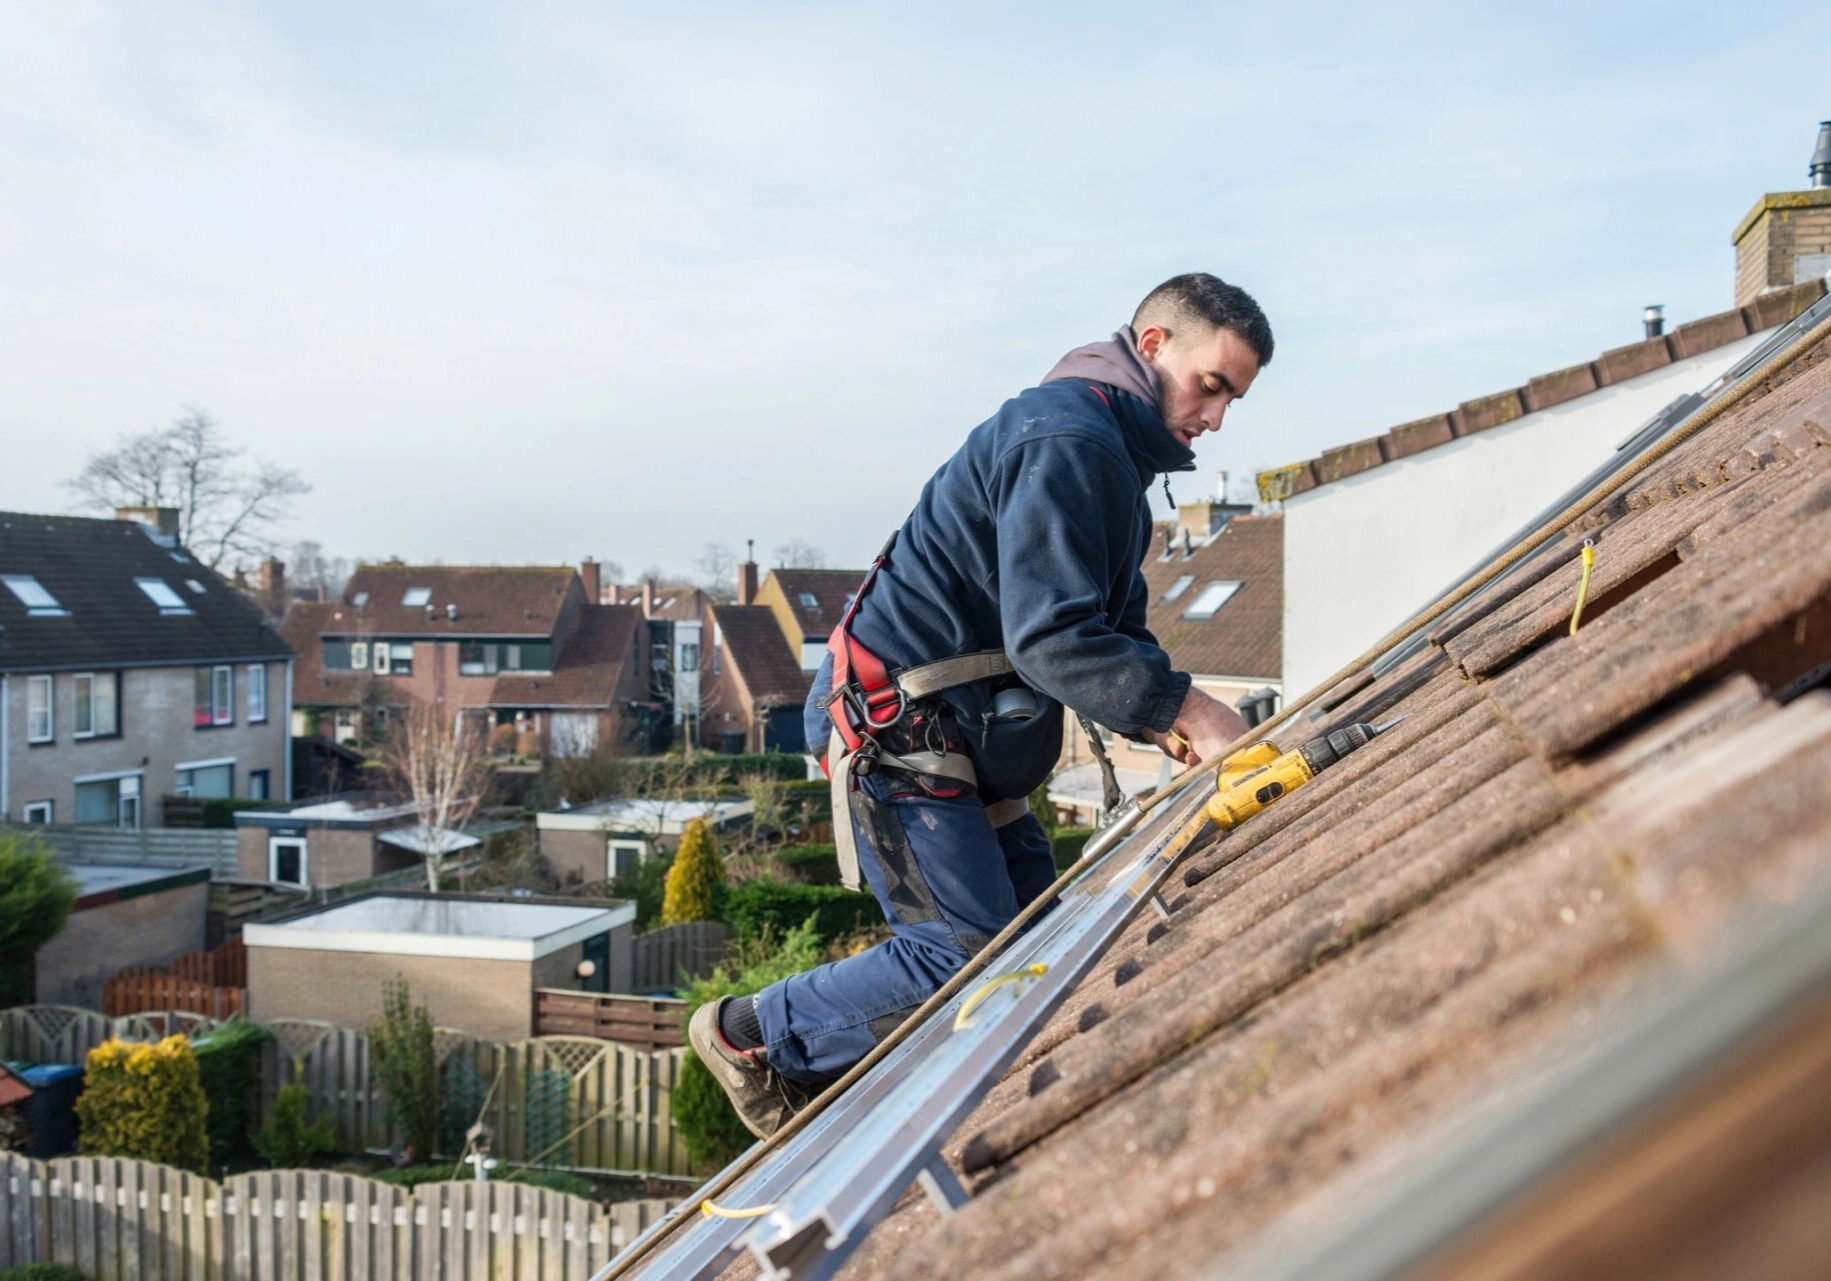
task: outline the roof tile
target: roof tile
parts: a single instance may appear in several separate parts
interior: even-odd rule
[[[1746,336],[1750,332],[1743,311],[1736,309],[1682,324],[1671,331],[1670,339],[1675,358],[1684,359],[1724,345]]]
[[[1526,412],[1520,389],[1516,388],[1461,403],[1457,411],[1457,434],[1466,435],[1496,427],[1521,417]]]
[[[1371,469],[1387,461],[1384,438],[1372,437],[1325,450],[1315,464],[1319,483],[1326,484]]]
[[[712,614],[728,658],[736,667],[752,698],[765,707],[799,703],[805,699],[812,677],[801,670],[797,654],[790,650],[772,611],[767,606],[713,605]]]
[[[1439,414],[1394,426],[1386,435],[1386,453],[1389,460],[1400,459],[1447,442],[1456,436],[1449,414]]]
[[[1606,351],[1595,362],[1598,381],[1601,386],[1607,386],[1628,380],[1671,363],[1672,354],[1664,336],[1659,336]]]
[[[480,567],[412,566],[390,563],[359,566],[343,593],[342,608],[326,628],[334,633],[339,622],[347,633],[359,629],[377,635],[426,636],[549,636],[578,577],[571,566],[488,566]],[[424,605],[404,604],[408,592],[423,588],[428,594]],[[352,603],[360,596],[366,596],[360,610]],[[455,618],[447,607],[456,605]]]
[[[1576,399],[1597,390],[1600,385],[1595,365],[1589,361],[1578,365],[1535,377],[1529,381],[1523,392],[1527,411],[1535,412]]]

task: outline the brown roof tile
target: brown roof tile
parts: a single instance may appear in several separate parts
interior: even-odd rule
[[[1351,1204],[1356,1187],[1427,1158],[1424,1138],[1485,1111],[1596,1038],[1640,994],[1672,985],[1679,968],[1706,969],[1777,907],[1831,883],[1831,697],[1819,689],[1780,705],[1831,665],[1831,436],[1831,348],[1821,343],[1651,469],[1640,505],[1600,504],[1587,517],[1599,556],[1585,623],[1573,638],[1564,627],[1578,540],[1436,629],[1447,641],[1352,689],[1320,726],[1301,716],[1277,735],[1286,745],[1348,717],[1406,716],[1398,727],[1196,856],[1167,895],[1169,919],[1143,911],[956,1135],[946,1155],[967,1172],[975,1199],[946,1221],[908,1197],[853,1258],[848,1277],[947,1275],[1000,1278],[1216,1275],[1237,1270],[1280,1224],[1325,1222]]]
[[[1282,617],[1283,517],[1273,516],[1236,516],[1204,545],[1194,545],[1186,558],[1180,543],[1173,545],[1169,558],[1154,550],[1141,567],[1150,595],[1146,622],[1178,670],[1204,676],[1233,676],[1278,681],[1282,654]],[[1209,583],[1235,580],[1241,585],[1209,620],[1189,620],[1182,616]],[[1165,594],[1184,577],[1191,579],[1174,601],[1164,601]]]
[[[340,625],[352,633],[360,628],[372,634],[444,636],[549,636],[578,574],[573,567],[483,567],[412,566],[390,563],[358,567],[325,629],[336,635]],[[427,606],[408,606],[402,601],[413,588],[429,590]],[[457,618],[448,617],[449,605],[457,605]],[[360,611],[353,603],[366,592]]]
[[[866,574],[861,570],[797,569],[778,568],[770,572],[782,590],[790,608],[805,637],[825,639],[837,625],[852,594],[857,591]]]
[[[358,701],[357,679],[354,674],[328,676],[322,665],[321,634],[341,607],[339,602],[295,602],[290,604],[278,629],[281,635],[297,652],[293,672],[293,702],[300,707],[355,706]]]
[[[1389,460],[1406,457],[1447,442],[1456,436],[1450,414],[1440,414],[1395,426],[1386,433],[1386,453]]]
[[[564,647],[558,664],[551,674],[500,673],[493,685],[489,703],[499,707],[576,707],[605,708],[614,706],[625,668],[634,655],[634,634],[643,621],[640,609],[633,606],[597,605],[581,607],[578,627]]]
[[[785,705],[805,700],[812,677],[801,670],[797,654],[790,650],[771,609],[762,606],[715,605],[711,611],[723,642],[727,661],[734,663],[753,699],[764,705]]]
[[[1526,411],[1522,398],[1521,389],[1516,388],[1464,402],[1458,407],[1456,419],[1458,434],[1463,435],[1490,429],[1523,416]]]
[[[1326,484],[1376,467],[1388,460],[1383,437],[1371,437],[1345,445],[1327,449],[1314,464],[1319,483]]]

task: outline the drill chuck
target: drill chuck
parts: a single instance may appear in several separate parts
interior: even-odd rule
[[[1270,742],[1253,745],[1229,758],[1217,773],[1217,792],[1206,805],[1206,816],[1219,827],[1229,830],[1290,792],[1397,724],[1397,720],[1378,726],[1357,722],[1311,740],[1292,751],[1280,754]]]

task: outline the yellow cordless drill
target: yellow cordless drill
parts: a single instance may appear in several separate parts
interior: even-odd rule
[[[1217,773],[1217,792],[1206,804],[1204,817],[1224,831],[1231,829],[1405,719],[1401,717],[1377,726],[1359,722],[1315,738],[1290,751],[1281,753],[1275,743],[1261,741],[1224,759]]]

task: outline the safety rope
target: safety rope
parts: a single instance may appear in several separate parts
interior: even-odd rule
[[[1581,551],[1582,570],[1575,601],[1569,624],[1569,635],[1574,636],[1577,632],[1586,600],[1591,579],[1595,556],[1593,539],[1586,538]]]
[[[1267,735],[1268,731],[1380,656],[1393,645],[1457,607],[1546,542],[1727,411],[1799,353],[1831,335],[1831,315],[1761,365],[1600,486],[1443,599],[1414,616],[1321,683],[1221,752],[1221,760]],[[1015,936],[1028,927],[1091,865],[1083,855],[1025,907],[944,985],[855,1065],[768,1138],[761,1141],[717,1177],[707,1191],[708,1197],[722,1194],[762,1162],[768,1154],[808,1126],[819,1113],[877,1065],[981,973]],[[684,1215],[665,1221],[616,1259],[593,1281],[610,1281],[625,1275],[681,1225]],[[1137,804],[1147,814],[1212,766],[1195,765]],[[1198,815],[1176,837],[1179,842],[1200,830],[1202,816]]]

